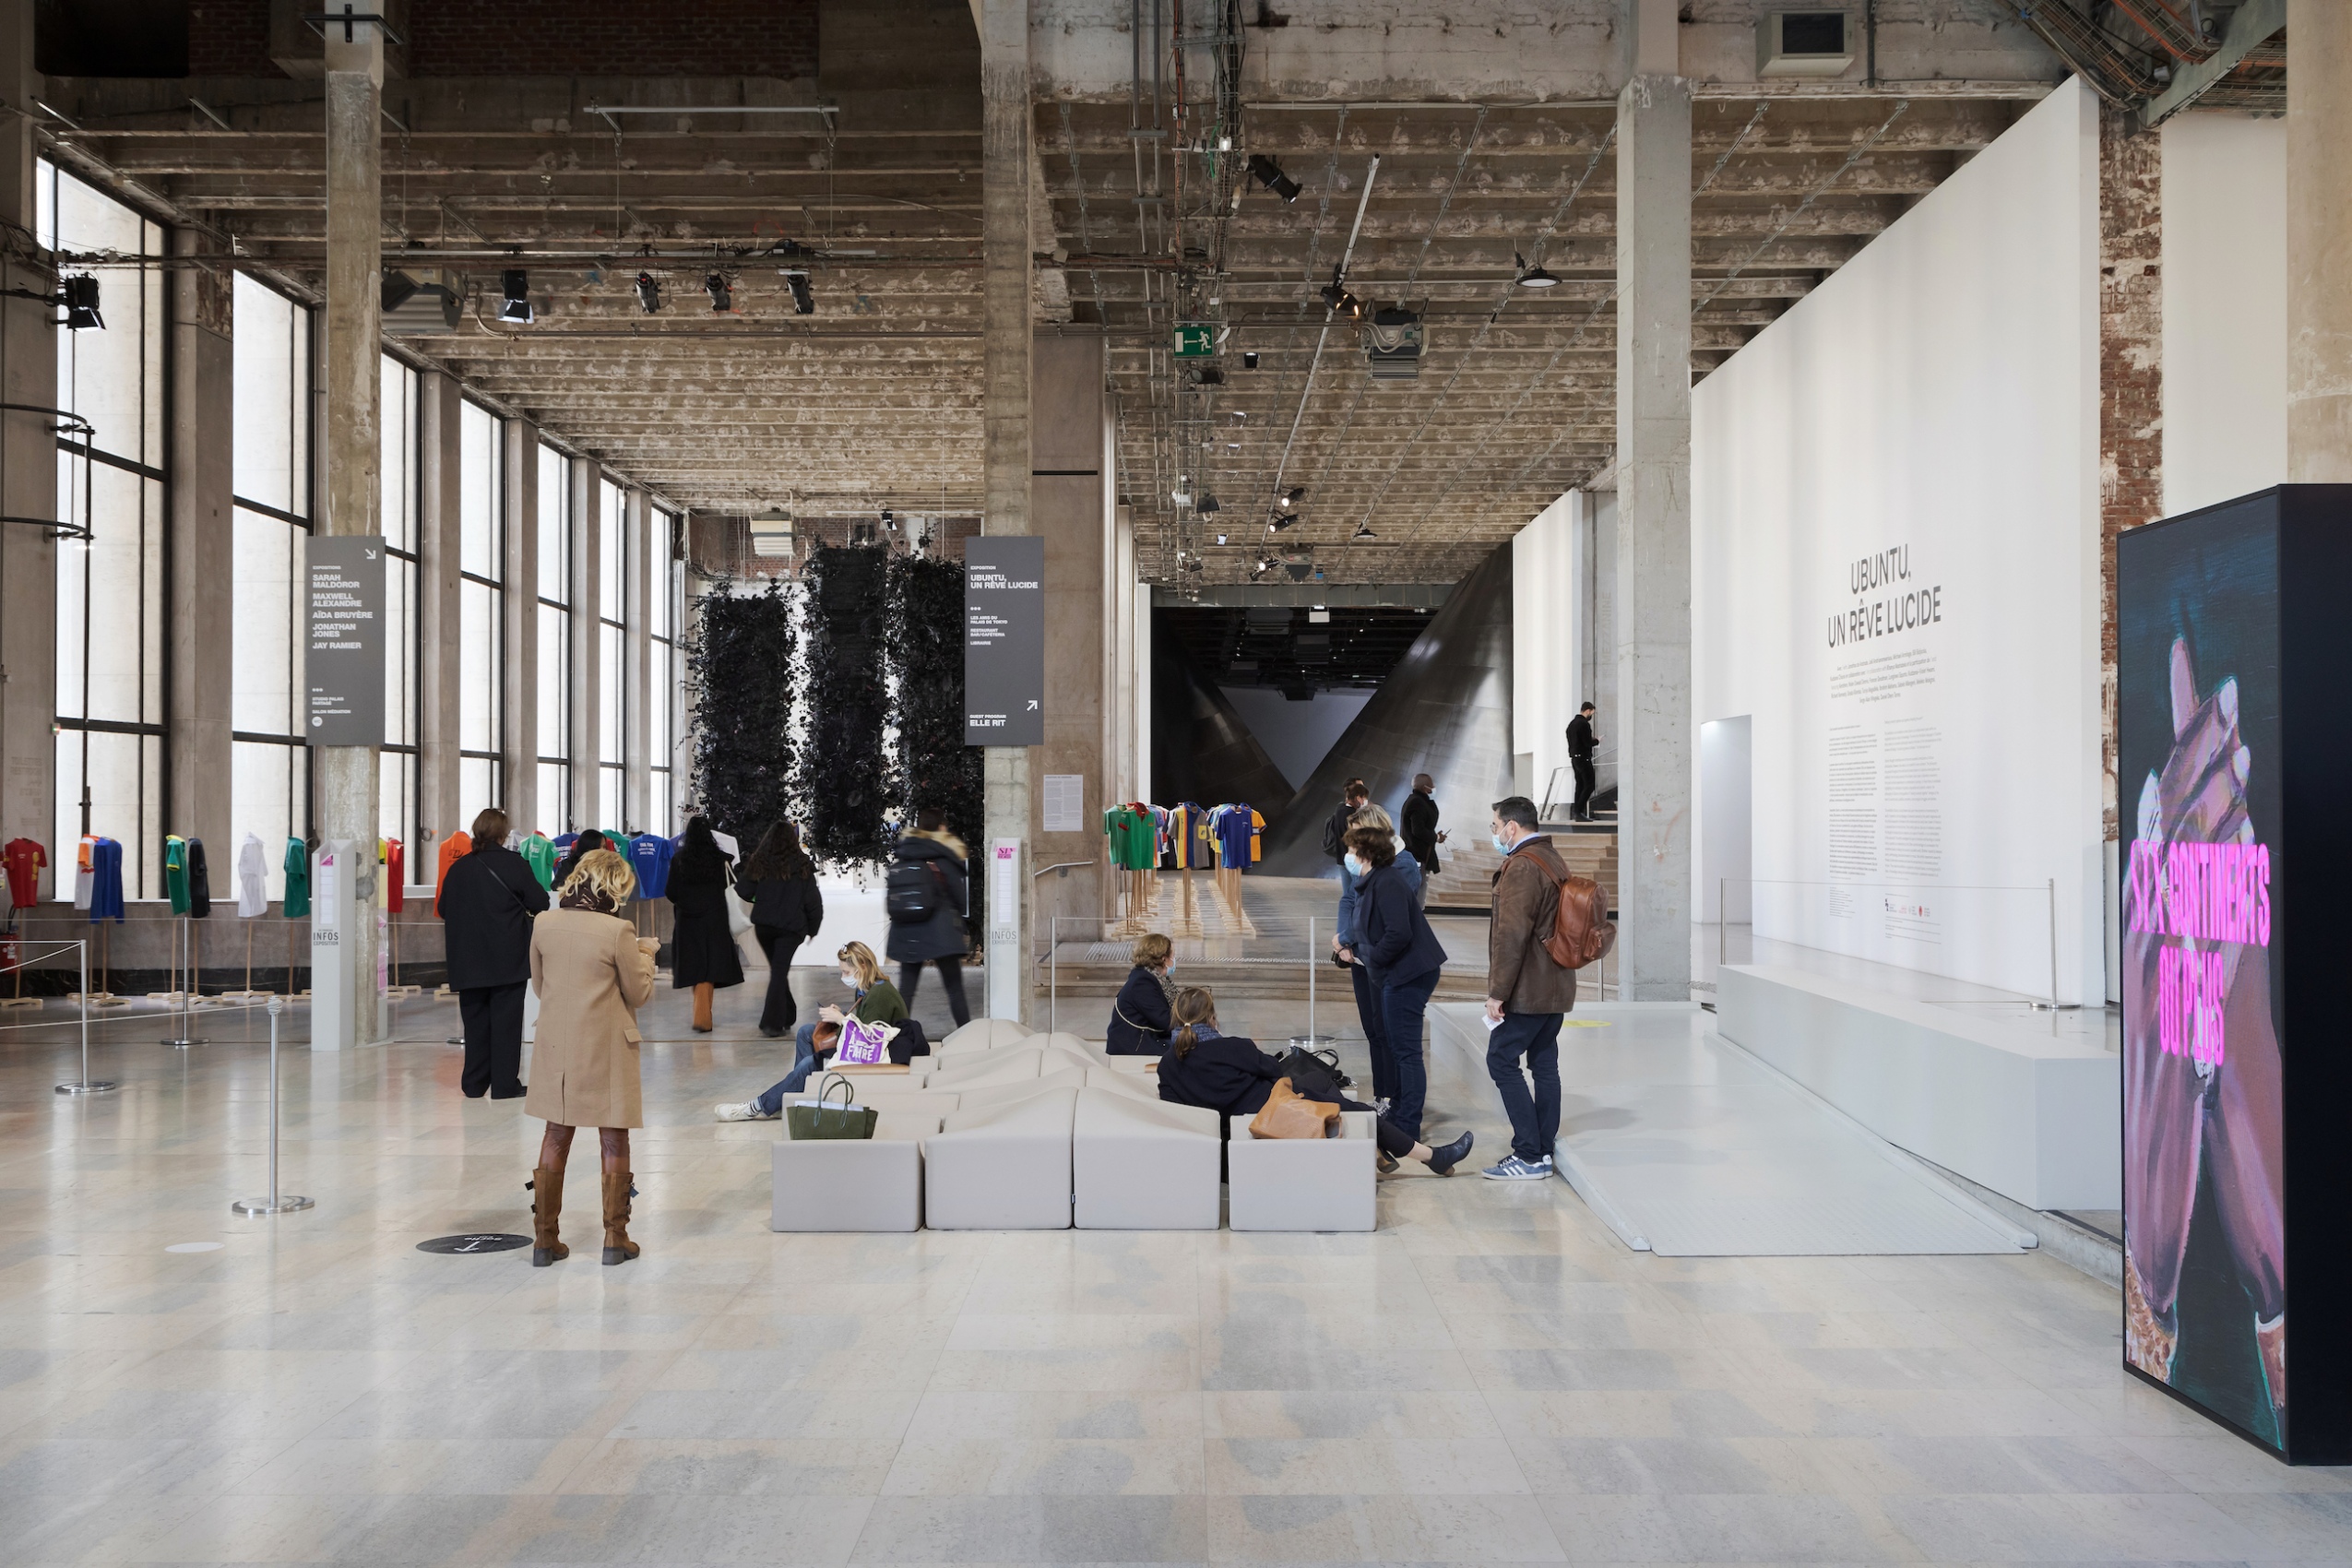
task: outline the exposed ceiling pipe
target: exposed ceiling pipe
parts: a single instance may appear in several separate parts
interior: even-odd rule
[[[2102,99],[2120,107],[2135,107],[2163,89],[2161,84],[2117,40],[2061,0],[2011,0],[2021,19],[2077,72]]]
[[[1280,496],[1288,461],[1291,454],[1337,306],[1336,300],[1327,302],[1325,317],[1301,392],[1299,404],[1269,494]],[[1334,279],[1343,284],[1355,244],[1359,236],[1380,160],[1376,154],[1371,160],[1360,196],[1359,207]]]
[[[2204,37],[2194,0],[2190,5],[2190,15],[2183,16],[2175,0],[2109,0],[2116,9],[2129,17],[2169,54],[2181,61],[2197,62],[2208,59],[2217,51],[2218,43]]]

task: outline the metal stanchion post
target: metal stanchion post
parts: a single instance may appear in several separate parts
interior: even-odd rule
[[[86,939],[76,943],[79,957],[80,985],[78,997],[80,1043],[83,1071],[80,1081],[55,1085],[55,1093],[69,1095],[111,1092],[120,1086],[114,1081],[91,1081],[89,1075],[88,957],[88,943]]]
[[[176,923],[174,966],[179,986],[174,1032],[160,1042],[175,1049],[187,1049],[196,1044],[209,1043],[194,1037],[192,1024],[194,975],[192,922],[188,916],[180,916]]]
[[[1317,956],[1315,948],[1315,917],[1310,916],[1308,924],[1309,948],[1308,963],[1309,967],[1309,1037],[1312,1041],[1318,1033],[1316,1024],[1316,981]]]
[[[1728,878],[1719,878],[1718,905],[1718,981],[1720,970],[1728,961]]]
[[[298,1211],[315,1206],[310,1197],[290,1194],[281,1196],[279,1190],[279,1036],[282,999],[273,996],[267,1003],[270,1034],[269,1077],[269,1120],[267,1161],[268,1193],[267,1198],[232,1201],[232,1212],[246,1217]]]
[[[1051,916],[1049,920],[1049,1033],[1058,1032],[1058,927],[1059,916]]]

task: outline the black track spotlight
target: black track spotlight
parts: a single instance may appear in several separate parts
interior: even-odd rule
[[[60,279],[58,302],[66,311],[65,325],[68,329],[77,330],[105,327],[100,309],[100,280],[91,275],[84,274]]]
[[[1306,493],[1303,487],[1293,487],[1284,493],[1278,503],[1285,512],[1293,511],[1302,500]]]
[[[1515,261],[1520,269],[1515,282],[1520,287],[1535,289],[1548,289],[1557,286],[1560,280],[1538,265],[1530,266],[1515,251]]]
[[[1220,505],[1213,494],[1204,491],[1198,498],[1195,506],[1195,511],[1200,514],[1212,514],[1220,510]]]
[[[1358,540],[1372,540],[1378,537],[1374,531],[1371,529],[1366,522],[1360,521],[1351,537],[1351,541]]]
[[[1254,370],[1259,367],[1259,353],[1254,350],[1245,350],[1241,356],[1244,369]]]
[[[529,295],[529,274],[524,269],[507,269],[502,272],[502,304],[499,314],[500,321],[517,324],[530,324],[536,318]]]
[[[885,531],[894,534],[897,532],[899,526],[891,508],[884,508],[880,514],[882,527]]]
[[[1360,319],[1363,308],[1360,302],[1345,288],[1339,270],[1336,267],[1331,281],[1320,291],[1321,297],[1333,312],[1349,319]]]
[[[661,303],[659,284],[649,272],[640,271],[636,278],[635,289],[638,302],[645,314],[655,314],[659,311]]]
[[[1294,202],[1301,192],[1301,186],[1288,175],[1269,158],[1262,154],[1253,154],[1248,159],[1247,167],[1249,173],[1285,202]]]
[[[809,275],[804,271],[788,270],[783,275],[793,299],[795,314],[804,315],[815,314]]]
[[[731,286],[723,273],[714,272],[707,276],[705,287],[711,300],[713,313],[728,313],[733,310]]]

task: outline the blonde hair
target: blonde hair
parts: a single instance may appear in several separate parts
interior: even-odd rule
[[[1164,933],[1151,932],[1141,937],[1134,944],[1131,952],[1132,962],[1138,967],[1154,968],[1172,956],[1172,943]]]
[[[616,906],[627,900],[636,888],[636,877],[627,860],[610,849],[594,850],[581,856],[557,893],[563,896],[582,885],[611,899]]]
[[[1171,1006],[1171,1019],[1178,1027],[1171,1038],[1175,1055],[1182,1061],[1199,1042],[1195,1026],[1216,1024],[1216,1010],[1212,993],[1205,988],[1188,987],[1178,992]]]
[[[837,953],[837,960],[848,964],[858,976],[861,989],[870,987],[882,979],[881,966],[871,949],[861,942],[852,941],[842,946]]]
[[[1395,835],[1396,825],[1389,813],[1377,803],[1369,802],[1352,814],[1349,825],[1356,826],[1376,826]]]

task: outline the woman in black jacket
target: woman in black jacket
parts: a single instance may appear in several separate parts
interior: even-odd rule
[[[1217,1028],[1213,996],[1204,988],[1186,988],[1179,992],[1170,1013],[1177,1028],[1157,1071],[1161,1099],[1218,1111],[1222,1130],[1228,1117],[1254,1114],[1270,1098],[1274,1083],[1284,1076],[1279,1063],[1244,1037],[1223,1037]],[[1409,1158],[1426,1163],[1434,1173],[1446,1176],[1471,1149],[1474,1135],[1467,1131],[1446,1146],[1432,1149],[1386,1118],[1376,1118],[1375,1128],[1384,1170],[1392,1169],[1398,1158]],[[1343,1111],[1370,1111],[1375,1108],[1343,1098],[1337,1102]]]
[[[673,988],[694,990],[693,1030],[711,1033],[714,990],[742,984],[744,977],[730,922],[726,894],[729,884],[731,858],[719,848],[706,816],[696,814],[688,820],[683,844],[669,866],[665,893],[674,909],[672,956]]]
[[[936,810],[924,810],[918,814],[916,828],[903,836],[895,846],[889,877],[893,889],[904,879],[920,876],[930,896],[931,911],[921,918],[902,920],[893,916],[885,956],[899,964],[898,992],[910,1009],[925,962],[937,963],[954,1022],[958,1028],[971,1020],[960,965],[969,947],[965,914],[968,908],[967,848]]]
[[[1170,1011],[1173,988],[1167,976],[1172,957],[1172,944],[1166,935],[1153,932],[1137,940],[1132,950],[1133,968],[1114,1003],[1112,1016],[1106,1028],[1106,1054],[1160,1054],[1166,1048],[1173,1025]]]
[[[529,956],[534,916],[549,908],[549,897],[521,855],[505,845],[510,826],[505,814],[493,806],[480,813],[472,824],[470,850],[454,861],[437,894],[436,909],[445,924],[447,982],[458,994],[465,1046],[461,1087],[468,1098],[517,1099],[527,1091],[519,1077],[525,991],[530,980]]]
[[[1357,944],[1352,950],[1382,993],[1383,1025],[1396,1070],[1389,1115],[1406,1132],[1419,1137],[1427,1087],[1422,1041],[1425,1014],[1445,956],[1405,875],[1395,868],[1396,851],[1395,836],[1375,825],[1351,827],[1346,838],[1351,856],[1369,869],[1358,887],[1354,917]]]
[[[818,933],[825,913],[814,863],[802,848],[796,826],[787,819],[773,826],[743,864],[738,877],[742,889],[752,896],[753,932],[767,958],[769,977],[759,1028],[765,1038],[781,1038],[797,1024],[797,1004],[790,990],[790,971],[799,945]]]

